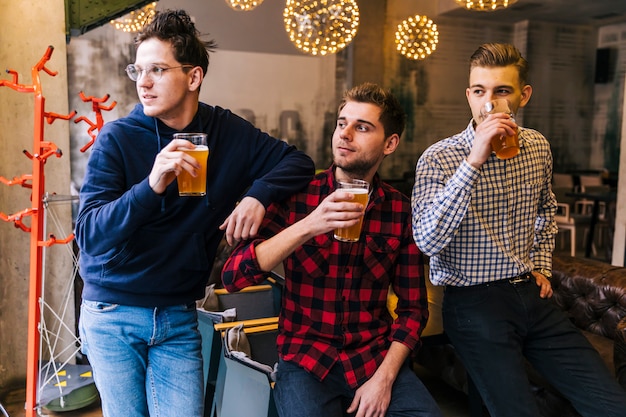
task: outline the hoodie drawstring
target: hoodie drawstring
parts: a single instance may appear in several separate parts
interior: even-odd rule
[[[161,139],[158,127],[158,122],[157,120],[154,116],[153,118],[155,126],[155,131],[157,139],[157,154],[160,153],[161,147]],[[161,213],[165,212],[165,197],[162,198],[161,207]]]

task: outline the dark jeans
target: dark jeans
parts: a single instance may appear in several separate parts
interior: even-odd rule
[[[479,391],[492,417],[535,417],[540,415],[525,369],[525,357],[546,380],[567,397],[579,413],[586,417],[626,417],[626,392],[617,384],[598,353],[558,307],[551,300],[539,298],[539,288],[533,280],[515,285],[505,281],[493,284],[470,287],[446,287],[443,304],[444,328]]]
[[[321,382],[302,368],[293,363],[280,360],[278,364],[274,396],[278,412],[281,417],[341,417],[350,415],[345,412],[351,403],[355,391],[346,384],[343,374],[342,366],[338,363],[332,368],[330,374]],[[442,413],[428,391],[412,370],[407,362],[401,369],[393,386],[391,400],[386,417],[442,417]]]

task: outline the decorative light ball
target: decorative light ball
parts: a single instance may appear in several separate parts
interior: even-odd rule
[[[519,0],[454,0],[457,4],[469,10],[476,11],[494,11],[500,9],[504,9],[517,2]]]
[[[132,11],[125,17],[119,20],[111,20],[110,24],[114,26],[117,30],[132,33],[140,31],[144,26],[152,20],[156,13],[156,2],[153,2],[136,11]]]
[[[426,16],[415,15],[401,22],[398,26],[395,35],[395,41],[397,49],[401,54],[410,59],[417,60],[424,59],[435,51],[438,41],[439,35],[436,24]]]
[[[335,53],[345,48],[355,37],[359,23],[359,9],[355,0],[287,0],[286,6],[283,13],[285,28],[292,43],[303,52],[313,55],[323,55]]]
[[[251,11],[265,0],[225,0],[228,5],[233,9],[237,11]]]

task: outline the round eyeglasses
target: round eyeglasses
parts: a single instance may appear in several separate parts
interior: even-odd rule
[[[193,68],[193,65],[183,65],[172,67],[168,67],[164,68],[154,65],[150,65],[143,69],[138,66],[133,64],[129,64],[125,70],[130,79],[135,82],[139,80],[143,75],[147,75],[152,81],[157,81],[161,79],[163,72],[173,69],[180,68]]]

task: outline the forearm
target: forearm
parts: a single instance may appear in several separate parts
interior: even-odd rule
[[[414,239],[420,249],[427,255],[431,256],[435,255],[445,248],[454,237],[470,206],[472,188],[479,175],[479,171],[472,168],[468,163],[464,163],[450,176],[438,169],[435,163],[420,160],[418,164],[415,184],[412,197],[413,231]]]
[[[385,415],[391,400],[392,392],[392,388],[402,366],[408,357],[410,352],[409,348],[399,342],[392,342],[389,350],[385,358],[372,377],[357,389],[354,398],[347,411],[349,413],[354,413],[358,411],[358,415]]]
[[[271,271],[296,249],[313,236],[300,221],[266,240],[257,240],[240,243],[231,254],[224,266],[222,273],[222,281],[226,289],[230,292],[234,292],[251,285],[258,284],[260,280],[266,276],[266,272]]]
[[[544,186],[541,195],[537,217],[535,224],[535,235],[533,244],[533,248],[530,255],[535,268],[544,268],[551,269],[552,261],[552,255],[555,245],[555,240],[558,229],[555,219],[557,208],[557,202],[551,186],[552,173],[551,164],[551,158],[546,165],[546,170],[544,178]]]
[[[224,266],[222,274],[222,280],[225,287],[230,291],[237,291],[247,286],[257,284],[260,278],[264,277],[298,247],[312,236],[310,231],[307,232],[305,219],[290,226],[285,223],[286,212],[290,209],[274,204],[269,207],[264,221],[255,240],[242,241],[232,252]]]
[[[392,385],[398,374],[400,369],[409,356],[411,351],[407,346],[399,342],[395,341],[391,343],[391,344],[387,354],[375,374],[376,378],[381,378],[381,381]]]
[[[254,197],[266,207],[272,202],[282,200],[301,190],[313,177],[315,169],[314,164],[310,157],[304,153],[279,141],[275,143],[268,141],[268,147],[263,150],[264,154],[253,155],[251,174],[256,179],[246,193],[246,196]],[[269,152],[274,149],[274,154]]]
[[[306,219],[303,219],[275,235],[271,238],[262,242],[255,247],[255,252],[259,268],[265,271],[269,271],[273,269],[292,253],[295,250],[308,240],[316,235],[306,225]]]
[[[77,219],[75,228],[78,245],[84,251],[92,255],[102,254],[128,239],[137,229],[143,225],[160,206],[161,200],[148,186],[147,181],[143,181],[116,198],[115,193],[102,191],[93,188],[88,184],[81,192],[81,205]],[[140,201],[146,205],[139,204]]]

